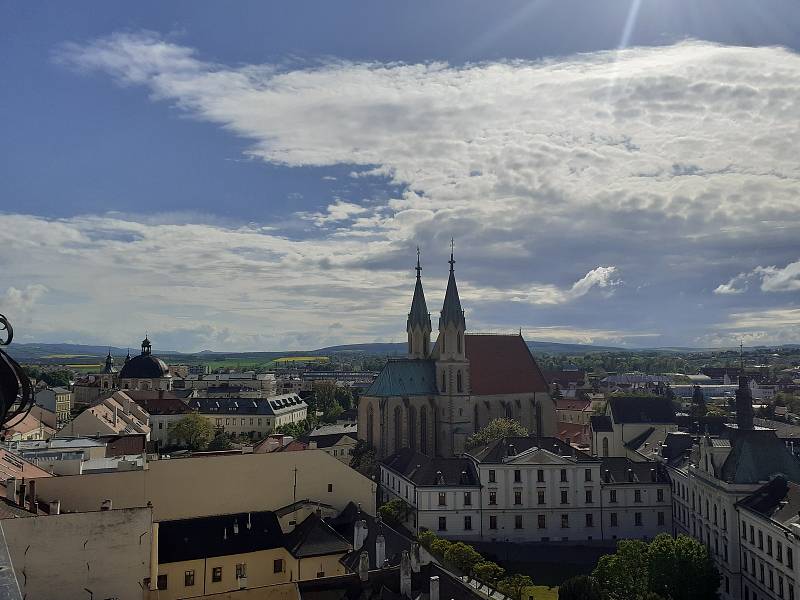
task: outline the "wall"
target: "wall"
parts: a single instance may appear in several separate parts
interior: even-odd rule
[[[230,455],[151,461],[148,470],[77,475],[53,478],[38,483],[38,496],[44,500],[61,499],[63,511],[83,511],[97,509],[104,498],[112,499],[115,508],[143,506],[152,501],[154,521],[260,510],[275,510],[303,498],[332,505],[340,511],[351,501],[362,504],[362,510],[375,515],[375,483],[319,449],[301,452]]]
[[[30,600],[57,598],[61,600],[84,600],[88,597],[127,600],[141,600],[143,594],[141,583],[149,575],[151,512],[149,508],[130,509],[69,514],[35,516],[3,520],[2,524],[14,566],[24,596]]]

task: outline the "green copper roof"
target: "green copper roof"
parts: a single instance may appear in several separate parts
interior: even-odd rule
[[[800,482],[800,462],[795,458],[776,434],[774,430],[762,429],[743,430],[734,428],[731,433],[731,441],[732,449],[721,469],[721,479],[731,483],[755,483],[769,480],[773,475],[782,474],[790,481]]]
[[[435,378],[435,361],[423,359],[400,359],[398,360],[389,360],[373,383],[364,395],[371,397],[409,396],[420,395],[433,395],[438,394]]]

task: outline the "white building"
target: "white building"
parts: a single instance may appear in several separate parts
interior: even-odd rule
[[[428,528],[446,537],[490,541],[581,541],[631,538],[648,539],[671,529],[670,487],[664,467],[652,462],[637,462],[621,457],[601,460],[580,451],[555,438],[529,438],[517,437],[495,441],[459,458],[432,460],[405,448],[381,463],[381,488],[384,499],[399,497],[410,505],[412,512],[408,520],[412,529]]]
[[[612,396],[608,399],[605,415],[590,417],[592,455],[603,457],[627,457],[633,460],[643,460],[636,450],[644,440],[651,436],[657,437],[663,440],[667,433],[677,429],[675,410],[670,400],[666,397],[648,396]]]
[[[306,419],[309,406],[295,393],[263,399],[220,398],[216,399],[202,398],[191,398],[186,402],[190,408],[211,421],[212,425],[232,435],[244,435],[253,438],[262,438],[283,425],[297,423]]]
[[[118,434],[146,434],[149,440],[150,429],[148,413],[123,393],[118,393],[83,411],[63,427],[58,433],[58,437],[67,437]]]
[[[201,390],[213,390],[218,387],[220,390],[230,389],[249,390],[258,393],[257,397],[268,397],[277,395],[277,387],[275,375],[271,373],[257,373],[253,371],[238,373],[223,373],[196,375],[190,375],[174,381],[174,388]],[[219,395],[225,394],[221,390]],[[197,395],[206,396],[202,393]]]

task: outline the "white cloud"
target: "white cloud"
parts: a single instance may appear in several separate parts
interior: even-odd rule
[[[41,284],[28,284],[22,290],[12,286],[6,289],[2,301],[3,310],[6,310],[6,316],[12,320],[15,313],[21,314],[29,312],[34,306],[48,291],[47,287]]]
[[[357,204],[340,200],[337,200],[335,203],[328,205],[325,213],[298,213],[301,218],[312,220],[318,226],[322,227],[330,223],[334,223],[348,220],[355,216],[368,212],[368,209]]]
[[[800,261],[795,261],[782,268],[776,266],[758,267],[749,272],[741,273],[733,278],[727,284],[722,284],[713,291],[717,294],[740,294],[748,289],[748,281],[753,280],[760,280],[760,289],[764,292],[788,292],[800,290]]]

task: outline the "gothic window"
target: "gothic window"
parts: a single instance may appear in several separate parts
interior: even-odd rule
[[[409,409],[409,444],[408,444],[411,449],[416,450],[417,446],[417,418],[416,409],[414,406],[410,406]]]
[[[420,411],[420,452],[423,454],[427,454],[428,437],[427,428],[427,407],[422,407]]]
[[[441,339],[441,344],[442,348],[441,349],[443,355],[446,351],[446,334],[443,332],[440,337]]]
[[[609,445],[608,438],[604,437],[602,441],[602,447],[603,457],[608,457],[609,455]]]
[[[479,429],[479,418],[478,407],[477,402],[474,406],[474,414],[473,418],[474,424],[474,432],[477,432]]]
[[[459,333],[457,333],[457,353],[461,355],[462,349],[462,335],[459,331]]]
[[[464,391],[463,390],[462,375],[461,370],[457,370],[457,390],[459,393]]]
[[[402,446],[402,421],[401,410],[399,406],[394,409],[393,425],[394,427],[394,446],[395,450],[399,450]]]
[[[427,356],[429,353],[429,340],[427,336],[425,336],[423,340],[424,355]]]
[[[374,427],[374,410],[372,404],[369,404],[367,410],[367,443],[371,446],[373,445]]]
[[[441,380],[442,378],[441,385],[441,390],[443,393],[446,392],[446,374],[444,370],[443,370],[441,374]]]
[[[506,404],[505,409],[506,417],[510,419],[513,418],[513,411],[512,406],[510,403]]]

